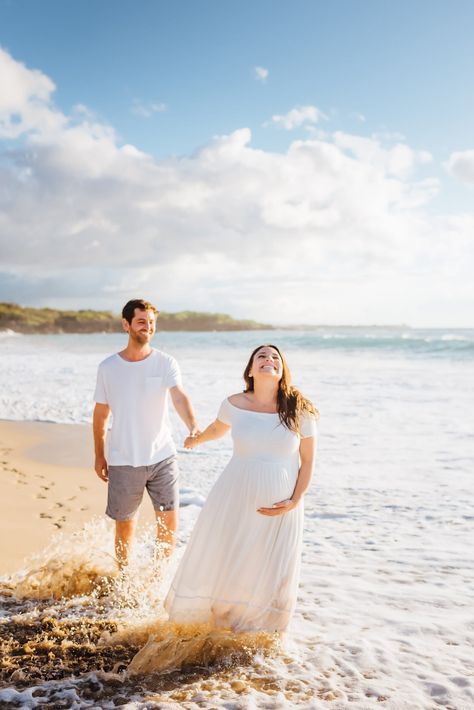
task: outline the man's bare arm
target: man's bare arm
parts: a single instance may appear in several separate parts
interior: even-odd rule
[[[108,481],[108,467],[105,455],[105,443],[107,431],[107,424],[110,414],[110,407],[106,404],[96,403],[93,415],[93,428],[95,455],[95,470],[99,478],[104,481]]]
[[[191,436],[197,433],[198,429],[197,423],[193,407],[189,398],[182,388],[178,385],[170,388],[170,393],[173,404],[178,414],[187,427]]]

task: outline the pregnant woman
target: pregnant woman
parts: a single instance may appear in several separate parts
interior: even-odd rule
[[[279,349],[273,345],[263,345],[254,350],[244,372],[245,391],[231,396],[222,403],[217,418],[204,432],[186,439],[185,447],[190,449],[223,436],[230,430],[234,445],[233,456],[211,491],[198,519],[165,601],[165,606],[172,622],[204,622],[218,628],[229,628],[236,632],[255,631],[284,632],[291,618],[296,599],[301,551],[303,520],[303,498],[311,480],[315,448],[317,409],[291,384],[289,369]]]

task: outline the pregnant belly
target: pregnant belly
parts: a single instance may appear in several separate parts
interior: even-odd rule
[[[256,459],[244,459],[235,457],[230,461],[223,477],[229,490],[236,499],[240,500],[245,507],[250,506],[253,510],[262,506],[268,507],[291,496],[296,483],[297,473],[279,463],[264,461]]]

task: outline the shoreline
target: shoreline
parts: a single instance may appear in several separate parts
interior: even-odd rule
[[[85,424],[64,424],[48,422],[0,420],[0,477],[3,502],[2,519],[2,535],[0,539],[0,576],[12,574],[23,567],[24,559],[41,552],[58,532],[69,534],[79,529],[87,522],[96,517],[105,517],[107,487],[96,475],[93,468],[93,451],[91,427]],[[140,517],[141,522],[153,521],[153,510],[144,502]]]

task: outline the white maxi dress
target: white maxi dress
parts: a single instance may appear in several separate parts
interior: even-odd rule
[[[166,598],[165,605],[171,621],[181,623],[207,623],[214,627],[231,628],[234,632],[253,631],[283,631],[287,628],[295,606],[300,564],[304,508],[302,501],[294,510],[279,516],[265,516],[257,512],[258,507],[270,507],[275,503],[291,497],[297,480],[300,462],[299,455],[300,437],[316,436],[316,423],[311,415],[300,419],[300,435],[292,432],[280,422],[278,414],[249,411],[234,406],[226,398],[219,409],[218,419],[231,427],[234,448],[232,457],[212,489],[197,521]]]

